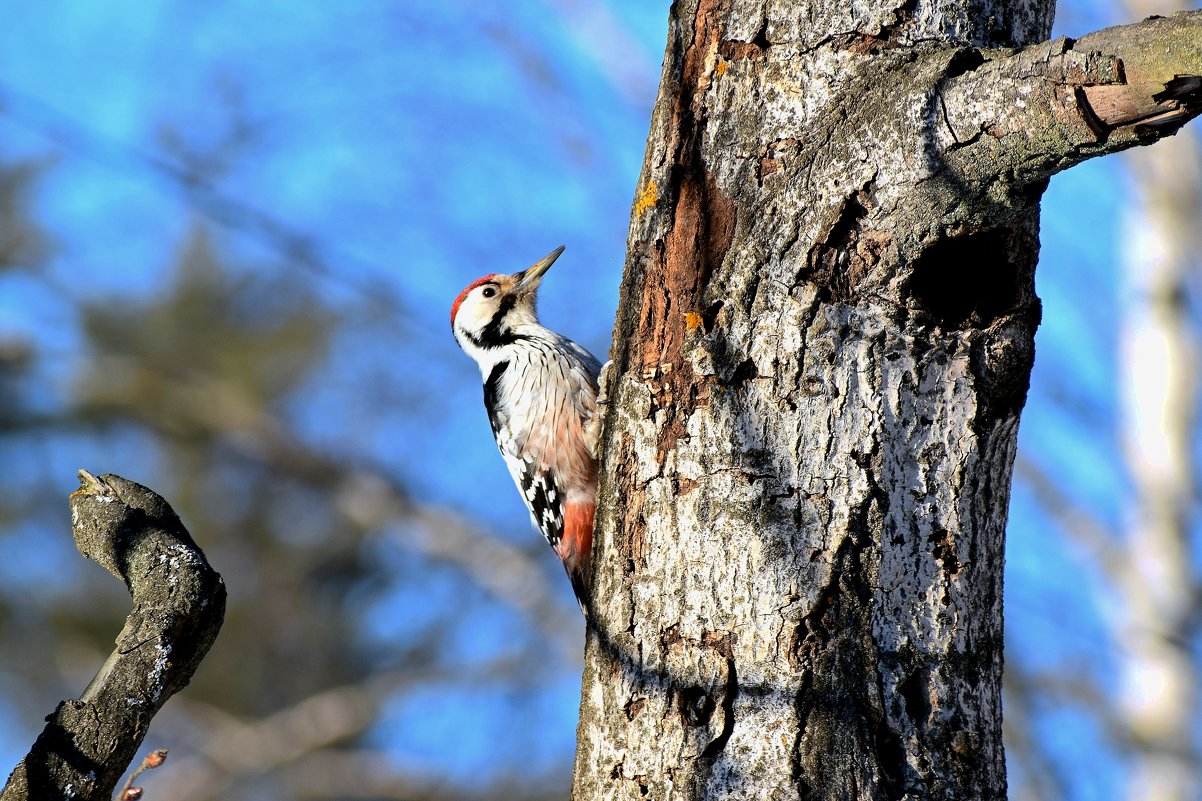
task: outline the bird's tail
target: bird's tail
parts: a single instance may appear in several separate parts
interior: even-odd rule
[[[591,558],[595,503],[567,502],[564,508],[564,531],[556,549],[563,563],[577,600],[583,613],[588,617],[587,602],[592,579]]]

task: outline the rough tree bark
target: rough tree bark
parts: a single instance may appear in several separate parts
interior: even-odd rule
[[[1050,175],[1073,164],[1168,135],[1197,113],[1202,71],[1202,15],[1183,15],[1047,43],[1053,4],[1039,0],[867,0],[852,4],[799,0],[677,0],[671,12],[663,75],[632,219],[614,346],[596,546],[596,573],[574,781],[575,799],[998,799],[1006,796],[1000,715],[1003,539],[1018,419],[1026,394],[1040,309],[1034,290],[1039,199]]]
[[[140,746],[152,719],[169,697],[186,686],[214,640],[223,621],[226,595],[223,580],[210,566],[166,500],[147,488],[110,473],[99,478],[80,470],[81,488],[70,496],[75,545],[84,556],[94,559],[127,585],[134,603],[114,650],[79,699],[61,702],[25,758],[17,765],[0,796],[0,801],[67,799],[109,801],[117,783]]]

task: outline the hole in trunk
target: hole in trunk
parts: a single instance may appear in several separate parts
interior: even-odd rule
[[[1001,315],[1015,307],[1019,299],[1020,268],[1011,260],[1013,231],[1000,228],[992,230],[944,239],[931,245],[914,264],[908,289],[916,305],[933,316],[939,325],[946,328],[984,327]]]

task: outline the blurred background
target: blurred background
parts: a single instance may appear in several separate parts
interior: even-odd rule
[[[343,3],[153,0],[70,3],[6,4],[0,32],[0,461],[10,482],[0,497],[0,765],[16,764],[59,699],[77,696],[108,653],[129,606],[123,588],[73,550],[67,501],[80,466],[145,482],[170,500],[230,587],[227,624],[192,684],[157,717],[145,746],[171,749],[167,766],[143,777],[149,799],[559,799],[568,795],[584,630],[561,569],[530,524],[490,439],[475,366],[456,349],[446,323],[451,299],[479,274],[520,269],[562,242],[569,248],[542,289],[542,317],[601,356],[609,347],[627,226],[666,35],[667,0],[549,0],[496,4],[371,0]],[[1091,162],[1053,180],[1044,204],[1039,355],[1023,426],[1011,515],[1007,583],[1007,731],[1013,800],[1198,799],[1201,587],[1198,518],[1199,163],[1195,128],[1134,157]],[[1146,2],[1062,2],[1055,33],[1072,35],[1174,9]]]

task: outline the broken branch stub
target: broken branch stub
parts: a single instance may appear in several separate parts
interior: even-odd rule
[[[980,180],[1012,175],[1022,185],[1039,185],[1052,175],[1088,159],[1143,145],[1172,134],[1202,111],[1202,12],[1194,11],[1101,30],[1073,40],[1062,38],[1016,50],[964,50],[956,63],[962,64],[940,86],[940,113],[946,129],[935,128],[940,150],[955,174]]]
[[[224,618],[226,592],[221,576],[213,570],[168,503],[152,490],[112,474],[96,477],[83,470],[79,471],[81,487],[70,498],[75,542],[81,554],[98,562],[126,584],[134,604],[112,652],[79,699],[61,702],[25,758],[18,764],[0,796],[0,801],[59,798],[106,801],[140,746],[152,719],[170,696],[186,686],[215,639]]]

